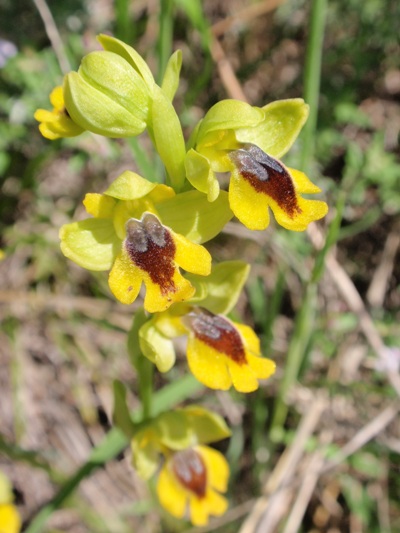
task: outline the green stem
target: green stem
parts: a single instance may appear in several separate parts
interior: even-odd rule
[[[159,37],[157,45],[158,57],[158,71],[157,80],[160,85],[169,59],[172,52],[173,22],[173,10],[174,0],[161,0],[160,3],[161,7],[159,21]]]
[[[45,524],[55,510],[60,508],[79,485],[81,481],[89,476],[95,470],[114,458],[122,452],[129,444],[127,437],[118,428],[113,428],[92,451],[88,460],[60,489],[53,499],[48,503],[34,516],[25,530],[25,533],[43,533]],[[193,394],[201,390],[203,386],[191,375],[186,375],[179,380],[168,385],[158,392],[154,393],[153,402],[153,407],[154,415],[172,408]],[[134,411],[131,415],[134,422],[138,423],[143,420],[142,413]]]
[[[146,420],[152,416],[153,388],[153,378],[154,366],[141,352],[139,340],[139,331],[141,327],[148,319],[143,309],[139,309],[135,314],[132,326],[128,336],[128,353],[132,364],[137,371],[138,379],[138,390],[142,405],[142,411],[143,419]]]
[[[317,283],[323,272],[325,254],[333,242],[328,238],[324,249],[320,251],[316,259],[314,268],[306,287],[301,307],[298,311],[288,352],[284,376],[282,380],[272,419],[271,436],[272,440],[279,440],[288,412],[288,407],[286,403],[286,395],[297,379],[310,348],[314,326],[315,311],[317,304]],[[310,115],[303,132],[303,140],[301,167],[307,174],[313,159],[316,133],[321,72],[323,43],[327,4],[327,0],[313,0],[311,10],[310,31],[306,54],[304,88],[304,99],[310,106]]]

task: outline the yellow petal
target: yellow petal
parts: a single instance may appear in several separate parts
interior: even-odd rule
[[[176,245],[175,260],[177,264],[187,271],[195,274],[207,276],[211,271],[211,264],[212,258],[208,251],[201,245],[193,243],[181,235],[173,233],[173,237]]]
[[[125,304],[132,304],[138,296],[143,279],[143,271],[136,266],[130,259],[126,251],[123,249],[116,259],[109,275],[109,285],[112,292],[119,301]]]
[[[195,290],[188,280],[187,281],[176,268],[172,280],[174,288],[173,290],[164,290],[158,283],[154,283],[149,275],[143,271],[143,278],[146,288],[146,293],[144,303],[145,310],[151,313],[162,312],[169,308],[173,303],[180,302],[187,300],[193,296]]]
[[[169,471],[167,463],[162,468],[159,475],[157,486],[157,495],[162,506],[172,515],[178,518],[182,518],[184,516],[186,508],[187,495],[184,489],[179,485],[170,471]]]
[[[250,367],[253,371],[258,379],[267,379],[275,373],[276,367],[275,363],[270,359],[252,355],[247,353],[247,360]]]
[[[208,494],[210,491],[209,489],[206,494],[203,498],[199,498],[193,495],[190,495],[189,500],[189,505],[190,519],[194,526],[202,526],[207,524],[209,515],[208,503]]]
[[[63,111],[65,105],[64,101],[63,90],[62,86],[58,86],[54,88],[50,94],[50,101],[56,111]]]
[[[111,218],[113,213],[116,202],[113,198],[101,194],[91,193],[87,193],[83,202],[83,203],[88,214],[90,214],[96,218]]]
[[[187,353],[188,364],[191,371],[196,378],[207,387],[220,390],[228,390],[232,383],[227,366],[227,357],[191,335],[188,340]]]
[[[269,214],[267,206],[267,201],[265,195],[259,193],[244,179],[240,175],[235,169],[231,176],[229,188],[229,199],[230,207],[237,218],[248,228],[252,230],[264,230],[269,224]]]
[[[242,337],[245,345],[248,350],[254,354],[260,354],[260,341],[258,337],[252,328],[244,324],[234,322],[234,327],[238,330]]]
[[[211,487],[221,492],[226,492],[227,490],[229,474],[229,466],[224,456],[218,451],[207,446],[197,446],[195,449],[202,457],[207,469],[208,482]]]
[[[287,171],[288,170],[293,180],[296,189],[299,193],[310,194],[320,193],[321,189],[317,186],[311,182],[307,175],[302,172],[298,170],[287,167]]]
[[[294,213],[292,217],[273,200],[268,198],[268,204],[273,212],[277,222],[284,228],[294,231],[304,231],[311,222],[321,219],[328,213],[328,207],[326,203],[322,201],[305,199],[296,194],[297,200],[297,204],[301,212]]]
[[[4,504],[0,506],[0,533],[19,533],[21,526],[21,520],[17,510],[15,506],[11,504]]]
[[[34,114],[34,118],[39,122],[54,122],[58,120],[58,116],[54,112],[43,109],[37,109]]]
[[[238,392],[247,393],[252,392],[258,389],[259,385],[257,378],[253,370],[247,365],[239,365],[233,361],[229,359],[228,366],[229,370],[233,384],[235,388]]]

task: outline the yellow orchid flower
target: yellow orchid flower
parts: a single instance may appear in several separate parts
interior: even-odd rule
[[[49,111],[44,109],[39,109],[34,113],[34,117],[39,123],[39,130],[44,137],[51,140],[67,137],[73,137],[82,133],[84,129],[74,122],[71,118],[66,109],[64,101],[63,88],[60,86],[54,88],[50,95],[50,101],[53,106],[53,110]]]
[[[189,367],[195,377],[206,386],[212,389],[228,390],[232,385],[240,392],[248,393],[256,390],[259,386],[258,380],[268,378],[275,373],[275,363],[271,360],[260,356],[260,345],[258,337],[249,326],[233,322],[221,315],[215,315],[203,309],[198,308],[181,319],[190,331],[187,348],[187,358]]]
[[[160,472],[157,485],[157,492],[160,503],[169,513],[178,518],[184,518],[187,509],[192,523],[196,526],[201,526],[207,524],[210,515],[220,516],[225,513],[229,502],[220,494],[226,492],[229,473],[229,467],[227,461],[221,453],[209,447],[200,445],[173,453],[164,464]]]
[[[227,172],[231,173],[229,188],[229,204],[234,214],[244,225],[253,230],[261,230],[267,227],[270,220],[268,207],[272,210],[278,223],[284,227],[296,231],[303,231],[310,222],[322,218],[328,212],[326,202],[303,199],[302,194],[313,194],[321,192],[302,172],[285,167],[280,159],[291,147],[305,122],[308,115],[308,107],[301,98],[273,102],[261,108],[233,100],[226,100],[219,102],[211,108],[195,130],[190,141],[185,161],[186,174],[188,179],[195,188],[206,194],[211,203],[221,194],[217,174]]]
[[[195,290],[191,283],[181,275],[179,268],[201,275],[209,275],[211,268],[211,256],[203,246],[192,242],[184,236],[163,225],[156,209],[165,201],[175,196],[174,190],[164,185],[151,183],[133,172],[126,171],[110,186],[104,194],[87,194],[84,201],[86,209],[94,218],[65,225],[60,229],[61,248],[64,254],[85,268],[96,271],[111,270],[109,277],[109,286],[116,298],[126,304],[131,304],[138,295],[143,282],[146,289],[144,306],[147,311],[152,313],[164,311],[174,302],[181,302],[193,296]]]

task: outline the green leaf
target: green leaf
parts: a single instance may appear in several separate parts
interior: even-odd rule
[[[61,249],[64,255],[82,267],[94,271],[103,271],[111,269],[114,260],[121,248],[121,241],[116,235],[112,221],[108,219],[87,219],[85,220],[65,225],[60,228]]]
[[[179,85],[179,79],[182,62],[182,54],[181,50],[177,50],[170,58],[167,64],[166,70],[163,79],[161,87],[167,97],[172,101]]]
[[[170,227],[176,232],[184,236],[193,242],[201,244],[208,241],[218,235],[227,222],[232,218],[233,214],[229,207],[228,194],[226,191],[221,191],[217,199],[213,202],[208,202],[207,197],[198,191],[189,191],[180,194],[158,205],[157,209],[164,224]]]
[[[126,398],[126,389],[122,382],[118,380],[114,380],[113,385],[113,392],[114,402],[113,417],[112,417],[114,425],[123,431],[128,438],[132,438],[135,432],[135,425],[131,419],[129,410],[127,405]]]
[[[348,460],[352,467],[360,473],[369,477],[377,479],[381,478],[384,474],[384,469],[381,460],[370,452],[365,452],[361,451],[352,455]]]

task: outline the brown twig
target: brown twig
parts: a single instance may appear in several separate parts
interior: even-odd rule
[[[331,249],[327,254],[325,261],[326,270],[337,287],[342,297],[353,313],[357,315],[360,327],[364,335],[371,347],[382,362],[388,379],[398,395],[400,396],[400,378],[399,373],[392,370],[387,364],[387,348],[380,335],[359,293],[351,279],[344,269],[336,259]],[[308,228],[307,233],[313,245],[318,249],[322,248],[325,238],[316,224],[311,224]]]
[[[252,20],[272,11],[284,2],[284,0],[265,0],[246,7],[233,15],[225,18],[219,21],[212,26],[212,32],[215,37],[221,36],[228,31],[234,26],[239,24],[242,25],[248,24]]]
[[[216,64],[222,83],[230,97],[239,100],[247,102],[247,98],[237,78],[232,66],[225,53],[222,47],[217,39],[213,39],[211,50],[212,57]]]
[[[303,417],[298,427],[296,434],[290,447],[286,448],[269,478],[265,486],[264,495],[257,500],[252,511],[247,518],[240,529],[240,533],[272,533],[282,516],[282,502],[288,498],[288,490],[297,470],[298,465],[303,455],[306,442],[314,431],[326,406],[326,401],[323,396],[319,396],[311,405],[309,410]]]
[[[400,402],[397,402],[390,405],[386,408],[378,415],[355,434],[352,439],[345,444],[330,460],[325,462],[321,473],[325,473],[336,467],[375,437],[393,421],[397,415],[400,409]]]

